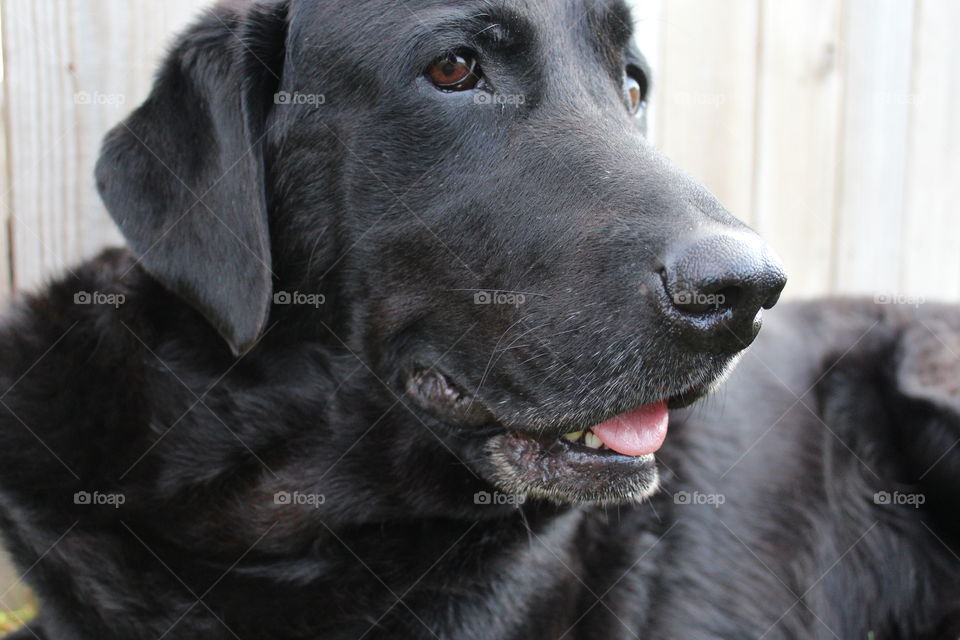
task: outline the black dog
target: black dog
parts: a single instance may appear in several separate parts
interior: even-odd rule
[[[218,8],[190,30],[170,54],[146,103],[109,135],[97,173],[101,193],[132,249],[105,253],[38,295],[19,300],[0,329],[0,523],[9,547],[41,601],[41,615],[17,638],[85,639],[544,638],[943,638],[960,633],[956,503],[960,489],[960,375],[960,313],[838,302],[781,309],[723,390],[686,410],[716,384],[758,332],[761,308],[773,306],[785,280],[776,259],[709,194],[669,165],[641,137],[648,72],[630,42],[630,16],[619,0],[413,1],[289,0]]]

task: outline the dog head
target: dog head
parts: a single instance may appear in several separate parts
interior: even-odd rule
[[[293,0],[217,7],[179,41],[160,72],[148,101],[109,135],[96,173],[103,199],[145,269],[209,320],[237,356],[251,350],[269,319],[297,328],[299,340],[317,342],[360,367],[366,391],[354,415],[389,415],[374,426],[358,420],[329,425],[314,466],[390,450],[406,457],[409,474],[431,474],[431,464],[481,478],[502,491],[564,502],[615,502],[641,499],[658,485],[654,453],[664,440],[668,408],[695,401],[720,378],[759,330],[761,309],[772,307],[786,281],[780,264],[764,244],[702,187],[669,163],[644,137],[649,71],[631,38],[632,20],[622,0],[403,2]]]

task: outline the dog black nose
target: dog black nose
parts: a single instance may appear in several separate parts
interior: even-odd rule
[[[761,322],[761,308],[768,309],[775,305],[787,281],[781,262],[760,239],[751,233],[713,235],[686,246],[676,253],[661,273],[667,297],[666,312],[671,321],[680,331],[687,342],[696,348],[713,352],[736,352],[748,346],[758,334]]]

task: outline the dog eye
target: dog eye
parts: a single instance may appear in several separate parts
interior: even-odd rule
[[[439,89],[446,91],[464,91],[474,89],[480,82],[481,74],[475,57],[468,53],[453,53],[435,61],[426,71],[427,78]]]
[[[627,67],[624,82],[624,95],[631,114],[636,116],[646,105],[645,101],[646,95],[646,78],[643,73],[634,67]]]

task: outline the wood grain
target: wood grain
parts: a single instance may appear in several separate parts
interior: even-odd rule
[[[9,233],[10,227],[10,204],[9,153],[10,149],[7,143],[6,93],[3,79],[3,58],[0,52],[0,303],[8,297],[12,284],[10,267],[11,249]],[[2,34],[3,14],[0,10],[0,34]]]
[[[912,0],[849,0],[845,5],[843,52],[846,85],[837,215],[837,254],[833,266],[834,290],[871,295],[884,295],[898,289],[902,259],[902,243],[911,89],[911,66],[913,58],[913,27],[915,4]]]
[[[758,110],[756,124],[755,227],[783,258],[790,276],[788,292],[795,297],[819,294],[829,289],[834,253],[836,175],[842,107],[842,81],[837,61],[840,32],[840,5],[832,0],[765,0],[762,7]]]
[[[8,173],[11,186],[8,197],[12,247],[13,288],[36,288],[49,274],[61,273],[105,245],[120,243],[120,237],[101,204],[94,188],[92,173],[102,136],[145,96],[164,44],[198,10],[196,1],[167,0],[163,2],[119,0],[44,0],[40,1],[2,0],[4,52],[4,83]]]
[[[678,164],[716,193],[731,212],[749,223],[752,218],[756,82],[759,0],[668,0],[664,10],[663,56],[658,75],[659,92],[656,99],[658,145]]]
[[[650,138],[678,163],[706,184],[736,215],[753,224],[785,258],[791,274],[788,296],[844,292],[876,293],[895,290],[944,299],[960,299],[960,255],[954,240],[960,233],[960,216],[956,215],[960,122],[960,49],[951,45],[951,29],[960,23],[960,3],[950,0],[634,0],[637,40],[655,70]],[[91,173],[102,135],[145,96],[165,44],[208,0],[0,0],[4,52],[0,144],[0,296],[14,287],[31,288],[119,239],[95,192]]]
[[[919,0],[914,40],[915,55],[910,94],[906,97],[910,119],[910,130],[906,162],[906,192],[901,247],[901,292],[931,299],[955,299],[960,293],[960,116],[960,50],[956,43],[956,31],[960,21],[960,3],[955,0]]]

